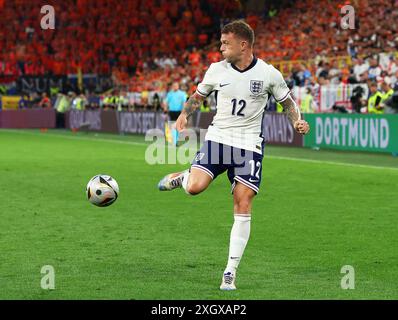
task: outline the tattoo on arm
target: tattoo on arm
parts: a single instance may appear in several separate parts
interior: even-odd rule
[[[294,124],[296,121],[301,119],[301,116],[300,111],[298,107],[292,97],[289,95],[287,99],[282,102],[281,103],[285,112],[286,113],[289,120],[293,127],[294,127]]]
[[[205,98],[201,96],[196,93],[194,93],[188,100],[183,110],[187,115],[187,120],[193,113],[193,112],[201,106],[202,102]]]

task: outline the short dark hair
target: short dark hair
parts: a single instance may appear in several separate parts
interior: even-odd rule
[[[247,40],[250,46],[253,46],[255,38],[253,29],[251,28],[249,24],[242,20],[236,20],[234,21],[229,23],[224,26],[221,31],[221,34],[225,34],[232,33],[245,40]]]

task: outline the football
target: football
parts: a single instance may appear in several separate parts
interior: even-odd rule
[[[119,188],[118,184],[115,179],[108,175],[99,174],[91,178],[87,185],[86,192],[87,197],[90,202],[95,205],[100,207],[104,207],[108,206],[112,204],[117,200],[119,193]]]

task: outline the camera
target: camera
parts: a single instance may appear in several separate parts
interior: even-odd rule
[[[398,91],[395,91],[391,97],[384,102],[385,106],[390,108],[391,109],[385,112],[387,113],[398,113]]]
[[[353,90],[353,94],[350,99],[352,106],[353,111],[357,113],[358,113],[362,112],[360,111],[363,105],[362,104],[362,99],[364,92],[364,88],[363,90],[362,86],[356,86]]]

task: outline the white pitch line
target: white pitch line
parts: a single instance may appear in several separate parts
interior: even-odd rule
[[[58,134],[36,132],[27,131],[23,130],[7,129],[1,129],[0,132],[4,131],[13,133],[17,133],[31,135],[37,136],[40,135],[43,137],[47,136],[54,137],[63,138],[61,139],[77,140],[99,142],[107,142],[119,144],[135,145],[139,145],[143,146],[147,143],[128,141],[123,141],[111,139],[96,138],[96,137],[92,138],[79,136],[69,136]]]
[[[56,134],[48,133],[32,132],[23,130],[7,129],[1,129],[0,133],[3,131],[15,133],[19,133],[38,136],[38,135],[55,137],[72,140],[78,140],[100,142],[105,142],[118,144],[133,145],[146,146],[150,143],[127,141],[113,140],[115,139],[92,138],[79,136],[68,136]],[[394,167],[365,165],[350,163],[328,161],[307,159],[292,157],[265,155],[264,158],[266,158],[293,161],[297,161],[310,163],[323,164],[342,166],[358,168],[374,169],[379,170],[389,170],[398,171],[398,167],[396,168]],[[192,150],[197,150],[196,148],[192,148]]]
[[[285,160],[296,161],[306,162],[313,163],[322,164],[337,165],[342,166],[355,167],[371,169],[377,169],[394,170],[398,171],[398,168],[392,167],[385,167],[379,166],[365,165],[349,163],[340,162],[326,161],[320,160],[304,159],[292,157],[274,156],[265,156],[265,158],[269,158]]]

